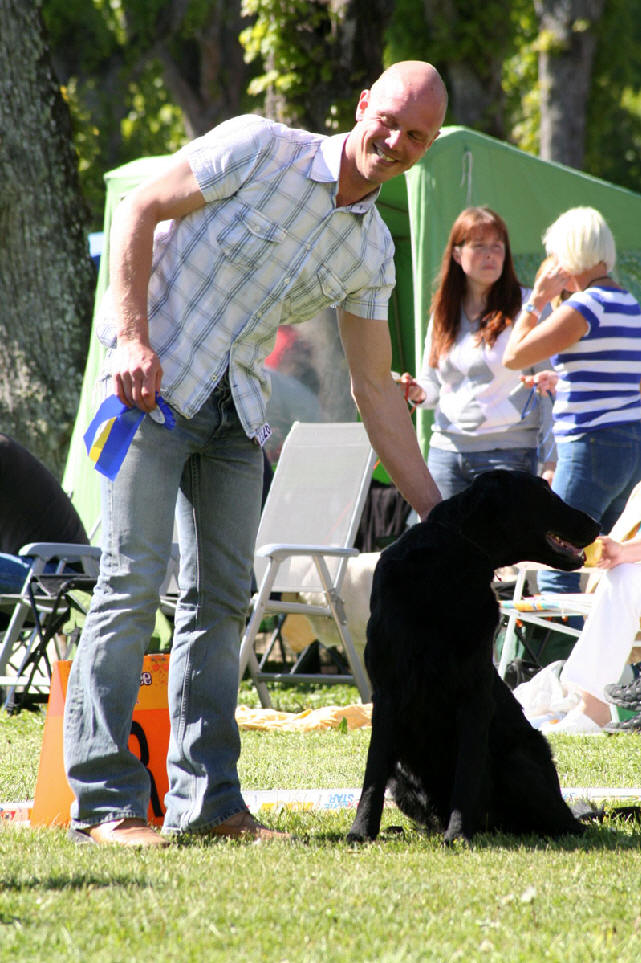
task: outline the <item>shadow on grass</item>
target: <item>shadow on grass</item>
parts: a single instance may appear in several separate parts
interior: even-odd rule
[[[140,879],[133,875],[109,875],[99,876],[94,873],[84,873],[54,875],[50,877],[35,876],[31,875],[24,879],[9,878],[0,876],[0,892],[27,892],[33,890],[48,890],[52,891],[75,890],[81,890],[89,888],[99,888],[110,889],[116,886],[120,886],[128,888],[135,887],[139,889],[148,888],[154,884],[148,880]]]
[[[622,828],[606,817],[603,824],[586,826],[586,833],[581,836],[567,835],[554,838],[533,834],[519,835],[497,832],[477,833],[469,844],[461,841],[449,847],[444,843],[442,833],[426,830],[420,827],[389,826],[381,832],[374,843],[347,843],[347,832],[307,832],[296,836],[296,842],[318,849],[341,847],[356,851],[366,849],[372,845],[394,849],[426,846],[446,851],[469,850],[483,851],[500,850],[516,851],[525,849],[534,852],[577,852],[622,850],[641,851],[641,831],[636,823],[631,833]]]

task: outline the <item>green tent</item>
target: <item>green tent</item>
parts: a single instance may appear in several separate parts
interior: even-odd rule
[[[543,254],[541,238],[546,227],[565,209],[583,204],[599,208],[615,234],[618,251],[617,273],[621,281],[641,300],[641,195],[550,162],[546,162],[492,138],[463,127],[446,127],[420,163],[405,175],[383,186],[378,205],[396,243],[397,283],[390,309],[390,326],[393,342],[393,365],[397,370],[414,372],[420,363],[433,284],[451,225],[465,206],[486,204],[496,210],[508,224],[517,272],[522,283],[530,286]],[[92,339],[76,425],[71,444],[63,485],[71,495],[85,525],[92,529],[98,520],[98,478],[84,450],[82,436],[92,412],[92,390],[103,355],[96,337]],[[166,158],[142,158],[106,174],[105,244],[98,281],[96,302],[107,285],[108,237],[113,209],[122,195],[158,170]],[[427,448],[431,419],[428,413],[418,412],[417,431],[424,452]]]
[[[73,431],[62,484],[64,489],[70,496],[92,540],[100,519],[100,478],[87,455],[83,440],[83,435],[95,411],[95,405],[93,400],[94,388],[104,356],[104,350],[93,330],[79,403],[78,413]],[[113,211],[121,198],[143,181],[153,176],[166,163],[167,157],[153,157],[136,160],[105,174],[106,192],[104,227],[104,240],[96,289],[95,306],[99,304],[108,284],[109,236]]]

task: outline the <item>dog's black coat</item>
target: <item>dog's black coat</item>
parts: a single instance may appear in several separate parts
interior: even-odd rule
[[[599,527],[589,516],[566,505],[543,480],[523,472],[496,470],[480,475],[466,491],[436,505],[426,521],[411,528],[382,553],[374,575],[365,660],[373,688],[372,733],[360,803],[348,839],[355,842],[374,838],[378,835],[386,785],[391,784],[398,807],[417,822],[444,830],[446,843],[488,829],[553,836],[584,831],[564,801],[547,739],[527,722],[519,704],[493,667],[492,647],[499,616],[498,602],[491,585],[495,569],[524,560],[541,562],[566,571],[579,567],[584,559],[580,549],[595,539]]]

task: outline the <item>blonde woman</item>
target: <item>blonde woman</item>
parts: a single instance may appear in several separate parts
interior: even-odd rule
[[[631,491],[641,478],[641,308],[636,299],[611,276],[617,257],[614,238],[602,215],[593,208],[579,207],[566,211],[546,230],[543,240],[549,260],[538,273],[529,301],[525,304],[510,333],[502,362],[508,369],[518,370],[550,357],[556,378],[556,393],[553,411],[557,461],[552,487],[569,505],[587,512],[600,523],[602,531],[609,531],[623,510]],[[539,583],[543,591],[578,592],[579,576],[573,573],[543,573]],[[541,321],[542,309],[565,289],[571,295]],[[546,374],[535,379],[549,387],[552,381]]]

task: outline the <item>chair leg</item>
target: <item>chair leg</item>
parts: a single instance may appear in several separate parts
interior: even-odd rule
[[[271,700],[266,685],[259,678],[260,668],[254,648],[255,639],[265,611],[265,606],[260,599],[255,602],[254,608],[242,638],[239,656],[239,684],[242,679],[246,668],[249,670],[263,707],[271,708]]]
[[[252,647],[248,653],[247,662],[247,666],[259,696],[263,708],[271,708],[272,704],[268,689],[264,682],[259,677],[260,669],[256,655]]]

